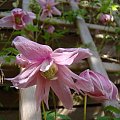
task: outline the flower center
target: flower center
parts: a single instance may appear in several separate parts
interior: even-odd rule
[[[51,9],[51,5],[48,3],[46,6],[46,7],[48,10],[49,12]]]
[[[16,15],[15,16],[15,23],[20,25],[21,23],[22,25],[21,17],[21,16],[22,15],[18,14]]]
[[[50,80],[55,80],[57,78],[55,76],[58,71],[58,68],[56,64],[52,64],[52,65],[49,69],[48,71],[42,72],[41,73],[42,76]]]

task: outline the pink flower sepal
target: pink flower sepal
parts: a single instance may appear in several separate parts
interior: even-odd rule
[[[95,72],[91,70],[87,69],[88,70],[83,71],[79,76],[84,78],[90,82],[92,89],[93,87],[92,91],[89,92],[83,91],[85,93],[89,96],[99,101],[108,100],[118,100],[118,90],[117,88],[108,78],[97,72]],[[76,83],[79,88],[79,84],[80,84],[78,80],[77,83]]]

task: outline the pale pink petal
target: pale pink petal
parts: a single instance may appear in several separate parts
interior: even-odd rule
[[[93,91],[94,87],[93,89],[92,84],[92,83],[88,81],[90,80],[87,80],[83,77],[79,76],[71,71],[70,69],[65,66],[60,67],[63,69],[61,70],[65,72],[63,73],[68,77],[70,77],[74,79],[75,81],[75,82],[77,88],[82,90],[85,91],[90,92],[88,91]]]
[[[59,70],[57,75],[58,77],[58,79],[60,79],[62,83],[63,83],[69,87],[69,88],[74,89],[77,93],[78,91],[78,90],[72,77],[68,72],[67,74],[67,72],[64,68],[64,67],[59,65],[58,68]],[[68,76],[68,74],[69,74],[69,75]]]
[[[38,0],[38,1],[43,9],[43,7],[44,7],[47,1],[45,0]]]
[[[119,100],[118,90],[116,86],[114,84],[113,87],[112,95],[111,99],[116,100],[116,99]]]
[[[71,93],[69,88],[58,79],[57,80],[51,81],[51,87],[52,89],[58,97],[62,102],[64,106],[68,109],[72,109],[73,104],[72,99]]]
[[[50,88],[50,80],[46,80],[45,89],[44,97],[44,101],[48,109],[49,109],[48,101]]]
[[[50,81],[45,79],[46,78],[43,78],[39,73],[37,80],[37,84],[35,96],[36,96],[36,101],[37,105],[36,103],[37,107],[38,108],[43,100],[44,100],[45,104],[46,104],[47,108],[49,108],[48,101],[49,94],[50,88]]]
[[[77,62],[81,60],[82,59],[84,59],[90,56],[91,54],[88,49],[76,48],[67,48],[69,49],[65,48],[67,49],[61,48],[56,49],[52,54],[52,57],[57,64],[64,65],[70,65],[74,62]]]
[[[47,59],[43,61],[40,68],[40,71],[44,72],[49,70],[49,69],[53,63],[53,60],[49,59]]]
[[[18,54],[16,57],[16,64],[18,64],[22,67],[24,68],[25,67],[30,64],[32,63],[21,54]]]
[[[55,27],[51,25],[51,26],[48,27],[47,32],[49,33],[53,33],[55,29]]]
[[[13,27],[13,23],[14,25],[12,16],[7,16],[0,19],[0,27]]]
[[[37,84],[36,89],[35,95],[36,99],[36,107],[38,111],[39,107],[40,106],[42,101],[44,97],[45,84],[45,80],[44,79],[40,79],[40,81],[38,77],[37,83],[36,86]]]
[[[102,91],[100,92],[103,92],[103,94],[106,93],[106,97],[107,95],[109,99],[110,95],[111,94],[112,94],[113,90],[112,87],[113,89],[113,85],[111,81],[106,77],[97,72],[89,71],[89,72],[92,77],[93,78],[95,79],[91,79],[94,81],[94,85],[97,86],[98,89]],[[112,95],[111,95],[111,96],[112,96]]]
[[[27,13],[29,16],[29,18],[34,19],[36,18],[36,15],[32,12],[27,12]]]
[[[56,7],[52,7],[52,13],[55,15],[61,15],[61,13]]]
[[[13,78],[6,78],[6,80],[10,80],[13,84],[14,87],[23,88],[25,88],[32,85],[35,85],[37,77],[37,73],[39,72],[40,66],[39,66],[35,64],[36,65],[31,65],[26,68],[17,76]]]
[[[19,80],[27,78],[34,70],[38,65],[36,64],[32,65],[32,64],[26,67],[26,68],[22,70],[20,74],[13,78],[5,78],[8,80],[12,80],[10,81],[17,79],[15,80]]]
[[[103,100],[110,99],[110,100],[114,99],[118,99],[118,92],[117,88],[108,78],[97,72],[95,72],[91,70],[88,70],[90,69],[84,71],[79,75],[82,77],[83,77],[89,81],[93,83],[94,90],[87,93],[88,95],[96,99]]]
[[[45,45],[42,45],[29,40],[30,39],[25,38],[21,36],[17,36],[13,41],[13,43],[15,46],[20,52],[21,53],[28,59],[34,61],[39,61],[40,63],[45,59],[49,57],[50,57],[50,52],[51,54],[52,50],[49,46]]]
[[[41,19],[42,21],[46,19],[48,15],[48,13],[43,11],[40,17],[40,21]]]
[[[33,21],[33,19],[37,18],[36,17],[35,14],[31,12],[27,12],[26,15],[23,16],[23,20],[25,24],[26,24]]]

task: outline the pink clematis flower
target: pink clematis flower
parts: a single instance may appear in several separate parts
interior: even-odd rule
[[[4,17],[0,19],[0,27],[12,27],[17,30],[20,30],[24,28],[28,23],[32,22],[32,20],[36,18],[34,13],[30,12],[26,12],[19,8],[16,8],[11,11],[11,15]]]
[[[112,15],[108,14],[101,14],[99,18],[99,20],[102,24],[106,25],[108,23],[113,21],[114,19]]]
[[[23,71],[20,74],[13,78],[7,78],[7,80],[11,80],[14,86],[20,88],[25,88],[31,86],[36,85],[36,98],[38,108],[42,100],[43,101],[44,101],[48,108],[48,97],[50,89],[51,88],[62,102],[65,107],[69,109],[71,109],[73,104],[70,89],[73,89],[77,91],[75,92],[79,92],[75,84],[74,79],[79,80],[80,85],[80,89],[83,90],[90,91],[91,87],[87,79],[87,82],[84,78],[80,77],[71,71],[67,66],[72,64],[73,62],[77,62],[81,60],[82,59],[89,57],[91,54],[88,49],[78,48],[69,48],[65,49],[63,48],[59,48],[53,51],[50,47],[46,45],[42,45],[29,40],[28,39],[21,36],[17,36],[13,41],[13,43],[18,50],[19,50],[20,54],[17,58],[17,62],[21,65],[25,67]]]
[[[61,15],[61,12],[54,6],[58,4],[59,3],[57,3],[53,0],[38,0],[38,1],[40,4],[42,8],[42,11],[41,18],[39,19],[44,20],[48,17],[52,17],[52,15]]]
[[[88,70],[90,69],[84,71],[78,76],[83,77],[87,80],[90,81],[90,85],[92,83],[91,87],[92,87],[93,90],[89,92],[83,91],[84,92],[89,96],[95,99],[100,101],[107,100],[117,100],[118,98],[118,90],[116,86],[106,77],[97,72],[95,72],[91,70]],[[79,87],[79,83],[80,84],[78,80],[77,83],[76,81],[78,87]]]

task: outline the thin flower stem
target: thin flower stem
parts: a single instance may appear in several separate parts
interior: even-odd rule
[[[57,115],[56,108],[56,101],[54,92],[52,90],[52,95],[54,107],[55,113],[55,120],[57,119]]]
[[[87,109],[87,94],[85,94],[84,99],[84,116],[83,120],[87,120],[86,119],[87,110],[86,112]]]
[[[46,118],[46,113],[44,103],[42,100],[42,104],[43,114],[44,120],[48,120]]]
[[[39,30],[39,24],[40,14],[42,10],[43,9],[40,9],[39,14],[36,15],[37,19],[37,24],[36,25]],[[37,42],[38,37],[40,32],[39,31],[39,34],[37,30],[35,33],[35,41]]]

